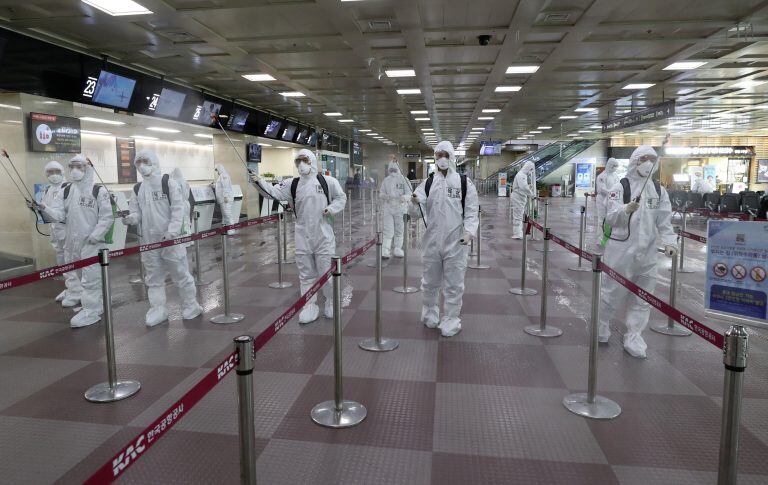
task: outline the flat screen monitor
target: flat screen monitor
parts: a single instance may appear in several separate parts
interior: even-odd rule
[[[163,88],[160,95],[155,108],[155,113],[161,116],[172,118],[177,118],[182,108],[186,95],[186,94],[166,88]]]
[[[282,121],[275,119],[271,119],[268,123],[264,131],[264,136],[272,138],[276,138],[279,132],[282,125]]]
[[[501,143],[495,142],[481,142],[480,155],[483,156],[496,156],[501,155]]]
[[[244,130],[249,114],[249,112],[243,109],[235,108],[233,110],[229,120],[228,128],[234,131],[241,132]]]
[[[308,138],[307,144],[311,146],[316,146],[317,141],[318,137],[318,132],[315,130],[311,130],[311,132]]]
[[[106,105],[118,108],[127,109],[130,103],[134,88],[137,80],[115,74],[105,70],[101,70],[92,93],[92,98],[95,103]],[[88,96],[84,90],[84,96]],[[86,84],[86,91],[88,88],[88,84]]]
[[[283,128],[281,135],[281,139],[285,141],[292,141],[295,133],[297,129],[297,125],[289,123]]]
[[[30,151],[35,152],[64,153],[81,153],[81,142],[80,119],[33,112],[29,116],[29,128],[28,135]]]
[[[262,146],[256,143],[249,143],[247,146],[247,161],[250,163],[260,163],[261,161]]]
[[[768,183],[768,159],[758,159],[757,183]]]
[[[202,104],[197,106],[193,115],[192,121],[207,126],[216,124],[211,115],[219,115],[222,105],[213,101],[205,100]]]
[[[298,131],[295,142],[301,144],[306,144],[308,139],[309,133],[309,128],[307,127],[301,127]]]

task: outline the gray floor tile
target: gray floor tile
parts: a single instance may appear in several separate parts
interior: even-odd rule
[[[717,473],[694,470],[667,468],[637,467],[625,466],[613,466],[613,471],[619,479],[620,485],[694,485],[717,483]],[[739,474],[739,485],[763,485],[768,482],[768,476],[762,475]]]
[[[0,410],[4,409],[70,374],[91,363],[86,361],[45,359],[39,358],[0,356],[0,390]]]

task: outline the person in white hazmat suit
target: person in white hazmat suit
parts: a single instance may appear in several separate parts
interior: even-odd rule
[[[40,200],[41,203],[48,206],[52,205],[58,195],[64,188],[66,182],[64,176],[64,168],[58,161],[49,161],[43,169],[49,184],[42,193]],[[50,233],[49,240],[55,252],[57,265],[62,265],[66,263],[65,250],[66,224],[57,222],[50,222]],[[55,297],[55,301],[62,302],[62,306],[67,307],[75,306],[79,302],[67,297],[67,290],[65,289]],[[76,286],[78,278],[77,272],[64,273],[65,283],[65,287]]]
[[[319,277],[331,267],[331,258],[336,252],[336,243],[331,218],[343,210],[346,204],[346,196],[339,182],[333,177],[318,174],[317,158],[313,152],[306,149],[301,149],[294,160],[300,177],[283,180],[279,185],[273,186],[254,173],[249,174],[255,186],[265,197],[281,201],[289,201],[295,213],[295,254],[302,294],[306,293]],[[307,303],[299,314],[299,322],[305,324],[316,320],[319,316],[316,294]],[[325,298],[324,317],[333,318],[332,287],[330,281],[321,288]]]
[[[439,328],[443,337],[450,337],[457,334],[461,329],[460,313],[462,304],[469,243],[477,232],[479,221],[478,215],[479,203],[476,188],[469,179],[457,173],[454,156],[454,148],[450,142],[442,141],[435,147],[436,172],[421,183],[412,196],[413,207],[418,211],[417,204],[424,204],[427,226],[423,238],[422,251],[423,271],[421,284],[423,295],[421,322],[429,328]],[[444,313],[440,318],[439,299],[441,288],[444,298]],[[462,177],[466,188],[466,193],[462,202]]]
[[[47,218],[53,221],[66,223],[65,240],[65,258],[68,263],[98,255],[100,250],[107,247],[105,239],[113,227],[114,219],[109,191],[104,186],[94,184],[94,169],[83,155],[75,155],[68,164],[71,183],[66,189],[61,190],[51,205],[43,203],[40,207]],[[99,264],[94,264],[82,269],[80,278],[67,278],[67,293],[64,303],[80,301],[83,308],[69,321],[72,328],[88,326],[98,322],[103,312],[102,285]]]
[[[143,180],[134,187],[134,193],[129,202],[130,213],[122,219],[124,224],[141,225],[141,243],[145,244],[174,239],[181,236],[184,218],[184,214],[188,209],[188,205],[183,198],[181,188],[175,180],[166,175],[162,175],[156,154],[148,150],[142,150],[136,156],[134,163]],[[196,288],[189,270],[185,245],[177,245],[141,253],[141,260],[145,270],[145,280],[150,307],[145,318],[146,325],[152,327],[169,319],[166,304],[165,279],[168,273],[176,287],[181,301],[182,319],[191,319],[197,317],[203,311],[196,298]]]
[[[393,155],[387,169],[388,174],[382,182],[379,191],[380,208],[382,220],[382,258],[390,258],[390,247],[392,247],[392,254],[399,258],[404,256],[403,249],[404,221],[402,216],[406,213],[407,203],[411,195],[410,183],[401,173],[397,161]]]
[[[182,226],[181,237],[187,236],[193,233],[194,229],[192,221],[191,204],[191,190],[189,185],[180,168],[175,167],[170,176],[179,185],[184,205],[184,216]],[[190,242],[182,246],[189,247],[193,246],[194,242]]]
[[[606,202],[611,188],[619,181],[617,171],[619,164],[615,158],[609,158],[606,163],[605,169],[596,179],[596,200],[598,223],[598,227],[601,227],[606,215]]]
[[[222,219],[222,226],[233,225],[239,217],[235,218],[232,213],[234,199],[234,195],[231,178],[222,164],[216,164],[215,168],[216,176],[215,185],[214,189],[216,198],[219,205]]]
[[[536,185],[535,176],[535,166],[533,162],[527,161],[516,175],[513,181],[512,187],[512,191],[510,195],[512,204],[512,226],[513,230],[512,239],[523,239],[523,219],[528,199],[535,196],[535,190]]]
[[[657,261],[657,235],[661,239],[666,255],[671,257],[677,250],[677,237],[673,231],[671,223],[671,204],[666,190],[650,180],[643,186],[647,178],[651,177],[656,167],[657,154],[652,147],[644,145],[637,148],[631,155],[626,178],[630,189],[626,202],[622,182],[617,182],[610,190],[606,204],[606,222],[612,229],[605,248],[604,263],[651,294],[656,285]],[[600,304],[599,341],[607,342],[610,336],[609,323],[611,319],[623,319],[619,312],[627,302],[627,311],[623,318],[627,329],[623,341],[625,350],[634,357],[645,358],[647,346],[642,336],[650,318],[650,305],[640,298],[632,295],[622,286],[611,278],[604,278]]]

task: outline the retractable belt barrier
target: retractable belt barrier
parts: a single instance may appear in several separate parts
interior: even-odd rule
[[[90,485],[108,483],[116,480],[184,416],[206,395],[232,371],[236,368],[239,361],[238,351],[229,355],[180,398],[170,406],[146,428],[137,435],[88,479],[84,483]],[[285,325],[322,287],[330,279],[333,268],[329,268],[299,299],[254,339],[254,353],[265,346]],[[213,234],[270,221],[277,220],[277,216],[270,216],[212,230]],[[343,264],[347,264],[364,253],[376,243],[376,238],[351,251],[343,257]]]
[[[196,240],[200,240],[235,229],[245,228],[279,220],[277,214],[248,220],[234,224],[192,234],[188,236],[116,250],[109,253],[110,259],[122,257],[188,243]],[[0,281],[0,291],[18,287],[27,284],[57,276],[65,273],[86,267],[99,262],[99,256],[93,256],[84,259],[62,265],[54,266],[21,276]]]
[[[680,236],[705,244],[707,243],[707,237],[692,233],[687,231],[682,231],[682,230],[678,232]]]

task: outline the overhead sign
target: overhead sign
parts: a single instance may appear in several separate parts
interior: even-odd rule
[[[708,224],[707,239],[707,271],[705,305],[708,311],[738,316],[760,324],[768,325],[767,305],[768,301],[768,282],[766,282],[766,271],[768,267],[768,222],[710,220]]]
[[[34,112],[29,114],[29,131],[28,135],[30,151],[37,152],[64,153],[80,153],[81,146],[80,119]]]
[[[614,131],[656,121],[674,116],[675,114],[675,101],[672,100],[623,116],[611,119],[603,123],[602,130],[603,133]]]
[[[754,147],[750,146],[667,146],[664,150],[664,155],[672,157],[708,156],[742,156],[751,157],[755,155]]]
[[[418,153],[405,153],[405,158],[420,158],[422,154]]]

